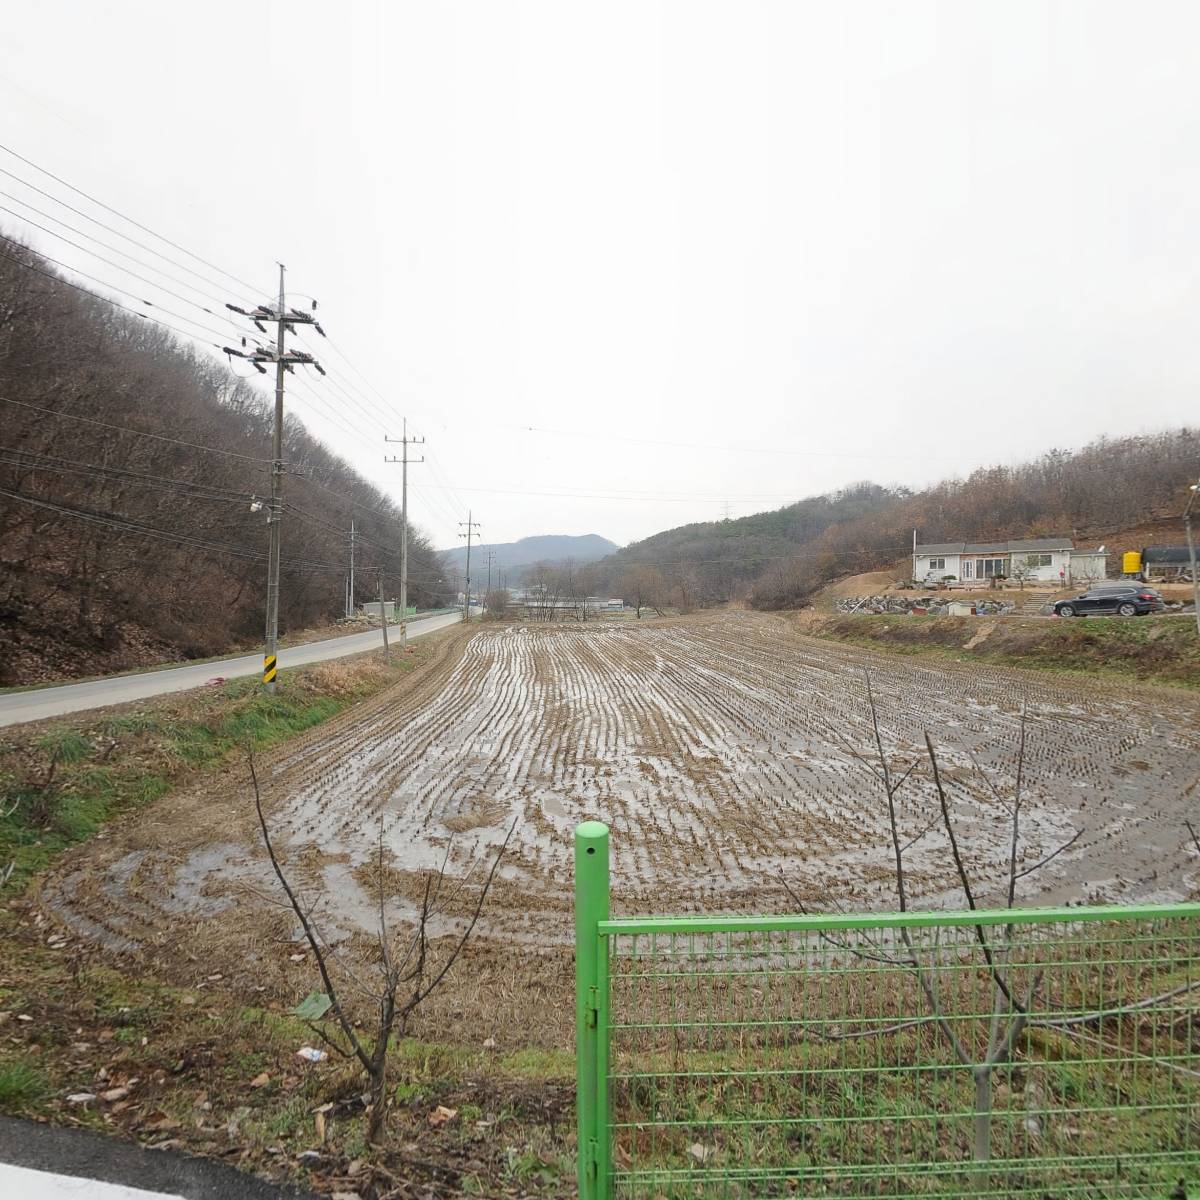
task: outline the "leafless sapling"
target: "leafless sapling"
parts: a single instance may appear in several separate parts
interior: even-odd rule
[[[931,1017],[961,1063],[971,1071],[975,1089],[973,1158],[980,1163],[990,1159],[992,1078],[997,1067],[1009,1060],[1019,1037],[1029,1022],[1032,1003],[1042,977],[1035,970],[1022,988],[1017,988],[1006,963],[1014,927],[1004,925],[1002,946],[995,947],[983,923],[974,926],[974,935],[992,984],[993,999],[986,1048],[974,1054],[947,1015],[939,991],[937,964],[924,963],[908,927],[901,925],[898,933],[904,952],[892,952],[883,947],[863,948],[838,941],[837,948],[859,957],[885,961],[913,973]],[[940,822],[946,834],[959,882],[970,910],[977,910],[976,892],[960,848],[932,736],[925,734],[925,746],[939,809],[914,837],[903,838],[897,811],[897,795],[918,764],[908,764],[900,774],[886,752],[870,674],[864,672],[875,762],[868,761],[855,749],[855,755],[868,763],[883,789],[893,862],[892,867],[899,911],[909,912],[909,894],[904,855]],[[1019,869],[1027,721],[1024,706],[1021,715],[1014,794],[1011,802],[1005,801],[987,775],[975,764],[993,793],[1010,814],[1005,906],[1014,907],[1018,880],[1040,869],[1079,840],[1082,829],[1032,866]]]
[[[342,1057],[356,1059],[368,1077],[370,1102],[366,1139],[369,1144],[378,1144],[382,1138],[386,1115],[387,1051],[394,1033],[405,1037],[415,1011],[441,984],[462,953],[475,928],[502,857],[517,825],[514,820],[480,885],[469,919],[445,954],[433,958],[429,928],[431,920],[443,912],[465,887],[467,876],[447,888],[449,846],[438,870],[426,874],[420,904],[412,931],[400,932],[388,926],[382,824],[378,841],[377,878],[378,926],[376,933],[378,946],[377,973],[373,985],[364,984],[337,954],[323,935],[314,917],[315,902],[306,904],[288,879],[271,838],[263,808],[253,755],[249,754],[249,767],[260,830],[271,865],[316,961],[324,991],[312,998],[316,1003],[308,1023],[321,1040]],[[369,1000],[376,1014],[374,1034],[370,1039],[358,1032],[334,978],[335,966],[353,988]],[[332,1014],[333,1031],[316,1022]]]

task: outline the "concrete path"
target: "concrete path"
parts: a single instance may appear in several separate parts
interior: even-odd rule
[[[274,1185],[221,1163],[168,1150],[151,1150],[121,1138],[87,1130],[69,1129],[0,1116],[0,1196],[14,1200],[319,1200],[314,1193],[293,1187]]]
[[[201,664],[112,677],[92,681],[0,694],[0,727],[201,687],[214,678],[232,678],[258,674],[262,664],[261,653]],[[278,657],[281,669],[357,654],[382,647],[381,631],[376,629],[280,650]],[[462,613],[447,613],[408,621],[408,636],[415,638],[462,621]],[[388,634],[394,647],[398,637],[398,625],[390,625]]]

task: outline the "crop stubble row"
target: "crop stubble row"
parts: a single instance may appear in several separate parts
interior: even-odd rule
[[[1186,846],[1182,819],[1195,803],[1200,754],[1198,706],[1191,696],[964,664],[928,665],[796,636],[780,618],[724,612],[682,621],[482,629],[442,684],[373,703],[366,717],[305,738],[273,768],[267,783],[267,808],[287,855],[309,883],[326,888],[330,925],[348,933],[371,928],[374,910],[367,876],[381,835],[392,875],[406,895],[397,912],[410,914],[420,872],[447,859],[452,874],[474,873],[514,819],[518,826],[488,911],[487,932],[534,941],[561,941],[569,931],[571,829],[581,818],[600,817],[612,827],[615,905],[628,910],[788,908],[780,874],[812,905],[894,906],[887,812],[875,770],[864,670],[869,670],[889,759],[901,770],[924,754],[924,731],[934,734],[956,824],[984,900],[998,898],[1005,878],[1006,849],[1021,705],[1028,706],[1023,863],[1034,863],[1082,825],[1085,835],[1030,881],[1023,901],[1157,898],[1184,894],[1195,883],[1196,863]],[[257,849],[238,840],[174,852],[166,829],[162,847],[142,847],[109,865],[99,884],[107,908],[101,927],[133,944],[146,935],[165,896],[172,916],[221,921],[224,904],[248,880],[269,887]],[[935,824],[905,854],[915,904],[957,903],[946,838]],[[937,811],[928,765],[921,765],[898,796],[902,839],[917,838]],[[95,936],[96,908],[73,906],[68,876],[55,904],[80,931]]]

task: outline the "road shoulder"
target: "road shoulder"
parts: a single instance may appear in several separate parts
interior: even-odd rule
[[[130,1141],[88,1130],[64,1128],[0,1115],[0,1162],[28,1169],[86,1180],[95,1180],[192,1200],[318,1200],[315,1193],[294,1187],[277,1185],[241,1172],[228,1165],[170,1150],[151,1150]]]

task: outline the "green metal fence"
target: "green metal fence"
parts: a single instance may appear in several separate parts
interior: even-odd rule
[[[839,916],[609,919],[608,829],[591,821],[576,829],[579,1188],[584,1200],[624,1197],[872,1196],[900,1197],[1200,1197],[1200,904]]]

